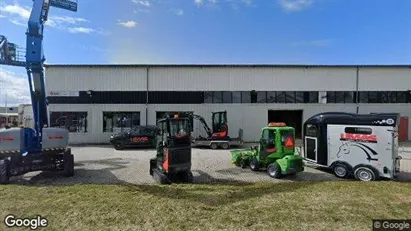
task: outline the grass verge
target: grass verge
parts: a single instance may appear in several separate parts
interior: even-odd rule
[[[39,215],[48,218],[48,230],[215,230],[370,230],[372,219],[401,219],[410,218],[411,210],[411,184],[396,182],[374,182],[370,183],[342,181],[340,182],[291,182],[277,183],[173,185],[169,186],[151,185],[85,185],[63,186],[24,186],[12,185],[0,186],[1,212],[1,220],[8,214],[13,214],[19,217],[28,217]],[[0,230],[5,230],[3,221]]]

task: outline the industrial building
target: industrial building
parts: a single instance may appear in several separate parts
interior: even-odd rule
[[[191,112],[203,116],[211,125],[211,112],[226,110],[228,115],[229,136],[237,136],[239,128],[243,128],[245,141],[255,141],[259,139],[261,128],[271,121],[284,122],[296,128],[297,137],[301,137],[302,125],[305,120],[316,113],[330,111],[339,111],[357,113],[398,112],[404,117],[402,131],[408,140],[409,123],[407,119],[411,114],[410,101],[411,77],[411,66],[391,65],[348,66],[322,65],[313,66],[297,65],[46,65],[46,86],[51,116],[51,126],[63,126],[69,128],[71,143],[107,143],[111,134],[122,131],[136,125],[151,125],[166,112]],[[202,133],[201,126],[196,124],[194,133]]]

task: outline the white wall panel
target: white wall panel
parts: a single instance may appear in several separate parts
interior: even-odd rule
[[[389,68],[385,67],[377,68],[368,67],[366,68],[360,68],[359,73],[359,91],[402,91],[411,90],[411,68],[404,67],[402,68],[397,67],[393,68]]]
[[[147,87],[146,84],[146,68],[142,67],[95,67],[91,66],[73,67],[56,67],[50,66],[46,68],[46,85],[47,91],[51,90],[56,91],[85,91],[89,90],[104,91],[145,91]]]
[[[339,90],[344,91],[351,91],[356,89],[356,68],[322,67],[309,67],[307,68],[293,67],[286,68],[282,67],[183,67],[152,67],[149,73],[149,89],[163,91],[185,91],[189,90],[196,91],[240,91],[244,90],[271,91],[322,91],[335,91]]]

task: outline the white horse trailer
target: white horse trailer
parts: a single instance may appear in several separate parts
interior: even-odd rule
[[[382,178],[396,179],[400,168],[400,161],[401,157],[398,154],[398,127],[400,119],[400,115],[396,113],[366,114],[357,114],[334,112],[315,114],[304,123],[304,151],[303,155],[305,160],[310,163],[313,163],[319,166],[331,168],[336,176],[340,178],[346,178],[352,176],[361,181],[373,181]]]

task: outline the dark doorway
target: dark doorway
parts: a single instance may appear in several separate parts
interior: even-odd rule
[[[290,126],[295,128],[295,134],[297,139],[301,139],[302,138],[302,134],[303,114],[303,110],[268,110],[268,123],[273,122],[282,122],[286,123],[287,126]]]

